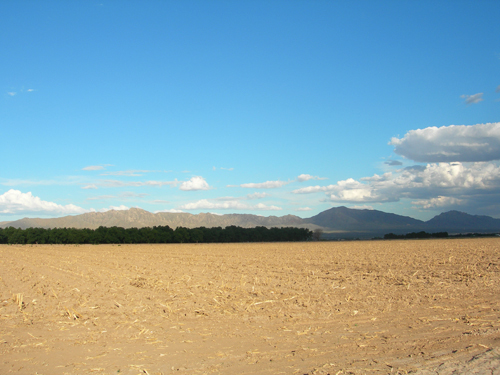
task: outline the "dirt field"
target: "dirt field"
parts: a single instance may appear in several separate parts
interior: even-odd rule
[[[335,374],[441,374],[500,374],[500,239],[489,239],[251,244],[151,245],[84,245],[0,246],[0,373],[39,374]]]

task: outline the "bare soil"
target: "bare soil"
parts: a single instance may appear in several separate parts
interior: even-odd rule
[[[77,245],[0,246],[0,373],[35,374],[336,374],[500,374],[500,238],[482,239],[350,242],[273,243],[261,244]]]

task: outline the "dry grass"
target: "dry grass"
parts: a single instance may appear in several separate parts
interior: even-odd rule
[[[91,246],[0,246],[0,279],[2,304],[0,308],[1,372],[68,374],[93,373],[121,373],[254,373],[407,373],[449,358],[464,358],[495,346],[500,336],[500,239],[463,240],[439,240],[319,243]]]

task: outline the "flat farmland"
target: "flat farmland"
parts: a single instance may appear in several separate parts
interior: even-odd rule
[[[500,238],[483,239],[283,243],[128,245],[0,245],[0,373],[39,374],[394,374],[418,373],[422,374],[497,373],[500,362]]]

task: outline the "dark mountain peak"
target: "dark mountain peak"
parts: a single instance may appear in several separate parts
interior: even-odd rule
[[[488,216],[480,215],[473,215],[463,212],[455,210],[444,212],[436,216],[427,222],[428,223],[443,221],[458,220],[475,221],[488,220],[486,221],[493,220],[497,220],[499,219],[494,219]]]
[[[353,209],[342,206],[340,207],[334,207],[305,220],[307,222],[327,228],[334,228],[347,231],[373,231],[384,230],[387,228],[391,228],[395,229],[423,225],[423,222],[409,217],[375,210],[365,209]]]
[[[444,212],[435,216],[435,218],[458,217],[462,217],[473,216],[477,216],[475,215],[471,215],[464,212],[459,211],[455,210],[449,210],[451,211]]]
[[[500,219],[495,219],[491,217],[482,215],[473,215],[454,210],[439,214],[425,223],[429,226],[443,231],[458,232],[494,232],[500,230]]]

